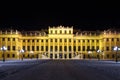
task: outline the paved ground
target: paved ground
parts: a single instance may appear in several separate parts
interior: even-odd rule
[[[4,62],[0,62],[0,80],[120,80],[120,62],[116,63],[113,61],[106,61],[88,60],[29,60],[31,61],[28,60],[24,61],[18,61],[8,62],[10,61],[3,63]]]

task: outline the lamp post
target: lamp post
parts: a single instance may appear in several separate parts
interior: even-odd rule
[[[3,57],[2,55],[3,59],[3,62],[5,62],[5,51],[8,49],[4,46],[3,45],[1,49],[3,52]]]
[[[100,56],[101,50],[97,50],[98,56],[98,62],[100,60]]]
[[[22,55],[22,59],[23,61],[23,56],[24,50],[22,49],[21,48],[20,52]]]
[[[117,54],[118,50],[120,50],[120,48],[118,48],[116,45],[113,50],[116,51],[116,56],[115,61],[118,62],[118,58]]]

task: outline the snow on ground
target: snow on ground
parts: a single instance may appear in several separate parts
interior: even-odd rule
[[[94,60],[27,60],[25,61],[20,61],[16,62],[12,61],[8,63],[3,63],[3,65],[1,61],[2,66],[0,68],[0,80],[33,80],[120,80],[120,62],[116,63],[115,61],[106,61],[100,60],[102,61]],[[10,65],[5,65],[5,64],[9,64]],[[12,65],[13,64],[15,65]]]

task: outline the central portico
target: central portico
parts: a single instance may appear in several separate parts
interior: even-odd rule
[[[49,27],[48,42],[49,40],[48,45],[48,50],[49,48],[48,52],[47,52],[49,57],[55,59],[68,59],[73,57],[74,56],[73,53],[74,53],[73,48],[73,44],[74,46],[73,42],[74,38],[73,37],[73,27],[68,27],[61,26],[57,27]]]

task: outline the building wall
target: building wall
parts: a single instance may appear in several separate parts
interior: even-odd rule
[[[37,57],[39,53],[40,54],[44,54],[49,57],[53,54],[53,58],[55,58],[55,56],[59,57],[60,55],[58,54],[62,54],[62,56],[64,59],[66,55],[68,59],[70,53],[73,58],[74,56],[74,54],[81,54],[86,58],[88,58],[90,55],[92,58],[96,58],[98,56],[97,51],[98,49],[102,51],[101,53],[103,54],[104,52],[104,57],[101,55],[103,58],[107,59],[111,58],[111,59],[115,57],[115,51],[113,51],[113,47],[116,46],[120,47],[120,34],[119,32],[103,31],[102,31],[98,34],[96,34],[97,32],[93,35],[90,33],[88,34],[86,31],[83,35],[82,33],[78,34],[73,34],[73,27],[69,27],[59,26],[57,27],[49,27],[48,32],[48,34],[43,33],[40,31],[39,30],[37,34],[34,30],[34,33],[30,33],[25,35],[22,33],[16,30],[17,31],[11,31],[13,30],[7,31],[0,31],[0,48],[2,48],[2,46],[6,46],[7,48],[7,50],[5,52],[6,59],[11,59],[15,58],[15,59],[20,57],[21,56],[20,51],[21,49],[25,50],[24,54],[24,58],[28,58],[32,56]],[[0,57],[2,60],[2,56],[3,52],[1,49],[0,53]],[[32,50],[33,52],[33,53],[31,52]],[[91,52],[91,54],[88,53]]]

